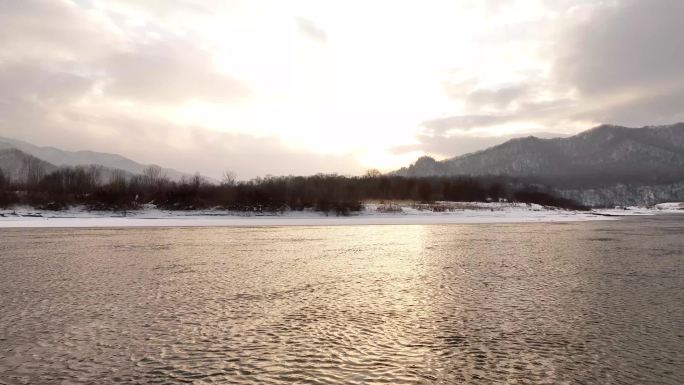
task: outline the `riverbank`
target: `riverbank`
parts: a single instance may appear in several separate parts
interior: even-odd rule
[[[684,212],[684,206],[679,203],[665,204],[650,208],[633,207],[584,211],[564,210],[532,204],[509,203],[453,202],[439,202],[429,205],[399,202],[390,204],[366,203],[363,210],[347,216],[338,216],[312,211],[285,211],[280,213],[238,212],[223,210],[170,211],[148,206],[140,210],[121,212],[89,211],[80,206],[61,211],[38,210],[26,207],[0,210],[0,228],[66,228],[139,227],[249,227],[274,226],[377,225],[500,223],[553,222],[563,222],[617,219],[622,216],[651,215],[662,213]]]

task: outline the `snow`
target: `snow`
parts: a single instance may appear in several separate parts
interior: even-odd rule
[[[612,209],[600,209],[594,210],[592,211],[600,215],[627,216],[638,216],[662,214],[672,214],[677,213],[684,214],[684,202],[671,202],[658,204],[652,207],[633,206],[623,207],[616,207]]]
[[[392,204],[391,210],[387,210],[389,205],[374,203],[367,203],[363,211],[347,216],[326,215],[320,212],[306,211],[290,211],[279,214],[270,214],[235,212],[220,210],[174,211],[159,210],[153,206],[148,206],[140,210],[118,213],[95,211],[88,211],[81,207],[77,207],[62,211],[46,211],[22,207],[6,210],[0,210],[0,228],[31,228],[35,227],[58,228],[145,227],[235,227],[367,225],[452,224],[551,222],[558,222],[617,219],[621,215],[652,215],[656,213],[676,211],[679,205],[664,206],[660,209],[622,209],[600,210],[586,212],[546,208],[542,206],[512,203],[450,202],[438,202],[431,205],[409,204]],[[443,210],[438,212],[432,210]]]
[[[534,204],[465,202],[438,202],[429,205],[400,202],[388,204],[366,203],[363,211],[347,216],[337,216],[311,211],[290,211],[279,214],[246,213],[222,210],[174,211],[161,210],[149,205],[140,210],[117,213],[106,211],[88,211],[81,207],[76,207],[62,211],[50,211],[21,207],[0,211],[0,228],[26,228],[39,227],[58,228],[135,227],[230,227],[372,225],[497,223],[559,222],[615,219],[626,216],[656,215],[662,213],[684,213],[684,203],[662,203],[651,208],[639,207],[630,207],[594,210],[587,212],[549,208]]]
[[[656,209],[662,211],[672,211],[676,212],[677,211],[684,212],[684,202],[671,202],[667,203],[663,203],[654,205]]]

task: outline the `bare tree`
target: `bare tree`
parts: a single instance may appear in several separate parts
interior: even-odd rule
[[[227,186],[233,186],[236,184],[237,178],[236,174],[234,172],[230,171],[224,171],[222,175],[221,184]]]
[[[190,182],[195,188],[198,188],[206,183],[205,179],[203,178],[199,172],[197,172],[191,177]]]
[[[376,178],[382,176],[382,174],[379,170],[375,169],[370,169],[365,172],[364,177],[369,178]]]
[[[144,185],[151,186],[159,186],[166,182],[167,178],[163,171],[161,167],[156,165],[151,165],[143,170],[142,175],[142,181]]]
[[[92,187],[95,187],[101,185],[103,180],[102,173],[102,166],[97,166],[93,165],[88,168],[87,171],[89,182]]]
[[[32,186],[36,186],[41,180],[45,176],[46,172],[45,167],[41,160],[37,158],[29,156],[27,159],[27,185]]]
[[[126,175],[124,171],[120,169],[114,169],[112,173],[112,175],[110,185],[115,188],[119,190],[123,190],[126,188],[127,184],[127,180]]]
[[[181,185],[189,186],[194,188],[196,189],[206,184],[207,183],[200,173],[197,172],[191,176],[183,176],[181,179]]]

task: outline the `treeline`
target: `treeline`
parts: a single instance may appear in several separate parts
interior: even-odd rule
[[[368,200],[408,200],[424,202],[443,201],[512,201],[575,209],[585,209],[572,201],[555,196],[542,188],[516,184],[500,178],[445,177],[411,178],[370,173],[360,177],[349,177],[337,175],[291,176],[258,178],[245,182],[238,182],[229,174],[221,184],[209,183],[198,175],[176,182],[166,178],[159,167],[150,167],[140,175],[131,176],[121,172],[111,173],[105,177],[98,168],[64,167],[38,178],[20,183],[11,181],[0,173],[0,206],[5,207],[22,204],[44,209],[62,210],[72,205],[83,205],[94,210],[132,210],[140,208],[142,204],[153,204],[159,208],[173,210],[186,210],[216,208],[240,211],[272,212],[310,209],[342,215],[362,209],[362,202]]]

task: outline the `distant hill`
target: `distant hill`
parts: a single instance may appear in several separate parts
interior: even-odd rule
[[[46,174],[56,170],[58,167],[14,148],[8,149],[0,149],[0,169],[4,178],[9,180],[23,183],[29,180],[37,181]]]
[[[119,169],[131,174],[139,174],[149,166],[132,160],[116,154],[104,153],[89,151],[67,151],[51,147],[41,147],[25,142],[13,139],[5,138],[0,137],[0,150],[13,148],[57,166],[81,166],[98,165],[108,169]],[[184,177],[192,175],[168,168],[162,168],[163,173],[170,179],[177,181]]]
[[[81,168],[96,171],[101,181],[106,183],[112,180],[115,175],[122,175],[127,178],[134,177],[132,173],[118,169],[110,168],[99,165],[57,166],[15,148],[0,149],[0,170],[4,179],[14,182],[24,183],[28,181],[36,181],[42,177],[52,172],[65,167],[76,168]]]
[[[481,151],[441,161],[428,157],[422,157],[409,167],[396,171],[396,175],[409,176],[501,175],[510,177],[531,178],[567,185],[602,184],[621,182],[640,183],[663,183],[684,179],[684,123],[666,126],[633,128],[609,125],[599,126],[571,137],[564,138],[542,139],[534,137],[517,138]]]

